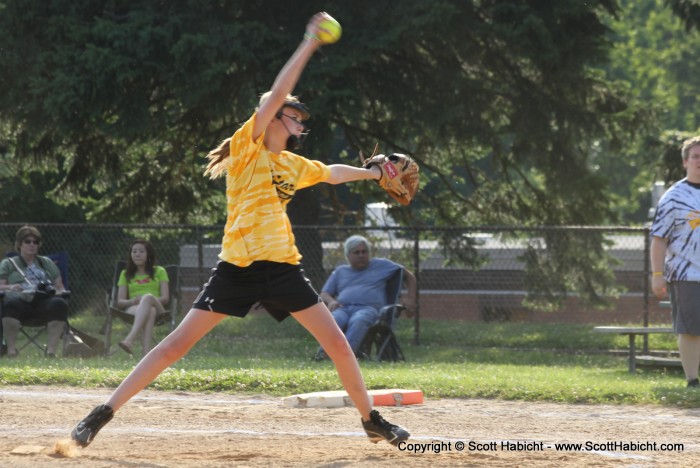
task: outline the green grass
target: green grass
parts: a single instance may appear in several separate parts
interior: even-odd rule
[[[655,404],[694,407],[700,405],[700,391],[686,389],[681,371],[639,370],[634,375],[628,374],[625,353],[611,354],[608,350],[626,351],[628,337],[593,333],[591,325],[447,322],[421,321],[421,345],[414,345],[412,324],[405,320],[400,325],[398,333],[407,361],[399,363],[361,362],[368,388],[419,388],[430,398],[453,397],[578,403]],[[249,393],[280,395],[342,388],[331,362],[315,362],[310,359],[317,347],[315,341],[292,319],[278,325],[268,317],[254,315],[244,320],[227,319],[203,340],[184,358],[162,374],[149,388],[166,390]],[[0,385],[63,385],[85,387],[116,387],[137,362],[120,351],[111,357],[45,359],[28,347],[17,360],[0,359]],[[650,349],[673,351],[677,349],[674,335],[651,335]],[[72,319],[72,324],[97,336],[103,319],[89,316]],[[113,334],[116,341],[127,332],[123,326],[117,326]]]

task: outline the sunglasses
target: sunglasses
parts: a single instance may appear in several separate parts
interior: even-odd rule
[[[23,239],[23,243],[25,244],[29,244],[40,245],[40,241],[35,239]]]

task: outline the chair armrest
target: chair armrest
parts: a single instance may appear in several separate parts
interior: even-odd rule
[[[389,325],[393,324],[394,319],[399,318],[401,314],[406,308],[406,307],[400,304],[391,304],[385,306],[380,309],[379,314],[379,321],[383,322]]]
[[[109,305],[108,308],[110,313],[125,313],[125,310],[114,306]]]

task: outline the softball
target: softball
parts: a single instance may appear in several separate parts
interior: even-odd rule
[[[318,24],[319,28],[325,29],[327,31],[319,30],[318,35],[320,41],[325,44],[330,44],[338,41],[342,33],[342,29],[339,23],[334,19],[329,17],[329,18],[322,21]]]

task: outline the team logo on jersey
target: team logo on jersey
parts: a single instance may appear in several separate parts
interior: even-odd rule
[[[278,197],[283,201],[287,201],[291,200],[295,193],[296,189],[295,184],[286,182],[281,175],[272,173],[272,182],[277,192]]]
[[[700,226],[700,212],[698,211],[691,211],[686,215],[686,219],[688,219],[689,224],[691,228],[693,230]]]

